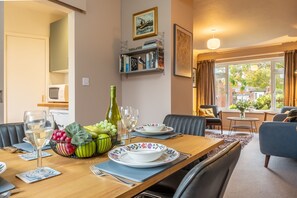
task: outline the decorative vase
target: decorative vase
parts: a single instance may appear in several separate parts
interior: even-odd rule
[[[245,111],[240,111],[240,118],[245,118]]]

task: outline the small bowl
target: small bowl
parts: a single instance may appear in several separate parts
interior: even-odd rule
[[[135,143],[127,145],[125,148],[126,151],[130,158],[131,158],[137,162],[150,162],[155,160],[161,157],[161,156],[167,149],[167,147],[165,145],[157,143],[147,142],[138,142],[140,143]]]
[[[143,125],[143,127],[145,131],[154,132],[162,131],[165,127],[165,124],[153,123],[149,124],[147,124]]]

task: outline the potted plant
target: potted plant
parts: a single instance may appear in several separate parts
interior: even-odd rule
[[[240,117],[243,118],[245,117],[245,113],[246,109],[247,109],[251,106],[251,102],[247,100],[238,100],[235,105],[236,106],[236,110],[237,108],[240,112]]]

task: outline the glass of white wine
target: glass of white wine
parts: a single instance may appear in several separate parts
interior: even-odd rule
[[[42,169],[42,147],[49,143],[49,139],[50,140],[53,133],[54,127],[54,120],[52,115],[51,114],[47,114],[46,111],[39,110],[37,111],[26,111],[24,114],[24,128],[27,139],[29,141],[36,151],[37,157],[37,169]]]

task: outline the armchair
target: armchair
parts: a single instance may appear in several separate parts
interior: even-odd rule
[[[291,158],[297,159],[297,130],[296,132],[297,123],[295,122],[265,122],[260,126],[259,131],[259,136],[260,150],[265,156],[265,160],[264,167],[268,167],[269,162],[270,158],[271,155],[275,156]]]
[[[223,125],[221,115],[221,111],[218,111],[218,109],[217,105],[201,105],[200,108],[203,109],[207,109],[211,108],[215,117],[214,118],[206,117],[206,126],[209,126],[211,128],[213,126],[220,126],[221,132],[222,135],[223,133]]]
[[[277,114],[273,117],[273,121],[281,121],[285,120],[286,116],[287,118],[287,114],[286,112],[291,110],[292,109],[297,109],[297,107],[291,106],[284,106],[281,110],[281,112]]]

